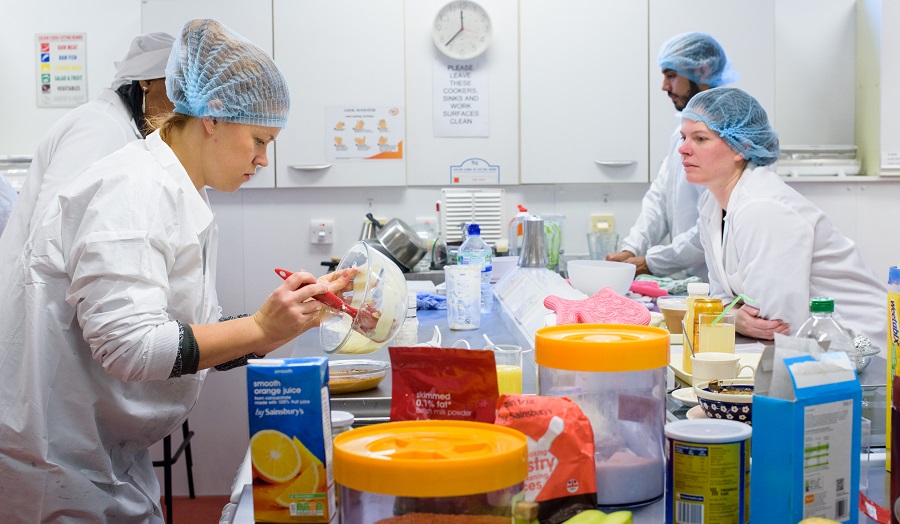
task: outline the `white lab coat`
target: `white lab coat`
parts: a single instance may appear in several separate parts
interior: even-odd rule
[[[705,281],[709,277],[697,230],[698,201],[705,188],[688,183],[683,169],[681,156],[678,150],[680,142],[680,122],[670,140],[669,154],[663,162],[656,178],[643,198],[640,215],[627,237],[623,239],[621,249],[631,251],[637,256],[645,256],[650,273],[657,276],[672,276],[684,270],[688,276],[696,276]],[[669,244],[661,243],[669,236]]]
[[[710,272],[710,293],[728,302],[740,293],[755,299],[761,316],[768,319],[780,319],[790,324],[791,334],[795,333],[809,316],[809,299],[816,297],[834,298],[836,321],[855,333],[867,335],[875,345],[881,346],[886,338],[886,288],[866,265],[854,242],[842,236],[822,211],[784,182],[769,168],[749,163],[733,190],[728,203],[723,236],[722,208],[710,193],[704,194],[700,202],[700,234]]]
[[[16,191],[4,176],[0,173],[0,235],[3,232],[11,214],[13,208],[18,196]]]
[[[128,143],[142,137],[129,111],[117,93],[106,88],[97,98],[78,107],[59,119],[42,138],[36,150],[16,205],[7,226],[0,237],[0,278],[10,270],[21,253],[29,234],[36,228],[43,213],[58,191],[75,175],[89,165],[107,155],[120,149]]]
[[[178,328],[174,320],[192,324],[216,322],[220,317],[215,288],[217,232],[205,192],[198,192],[174,154],[156,132],[99,161],[73,179],[60,193],[28,240],[9,283],[0,282],[0,405],[0,504],[5,522],[162,522],[158,483],[147,449],[181,425],[196,401],[206,372],[168,380],[178,349]]]

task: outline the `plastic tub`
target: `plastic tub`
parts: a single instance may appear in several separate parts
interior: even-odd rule
[[[538,367],[538,394],[567,396],[576,402],[591,422],[594,435],[598,506],[629,506],[650,503],[662,497],[665,485],[664,436],[666,388],[666,368],[669,356],[669,333],[662,329],[643,326],[608,324],[574,324],[542,328],[536,332],[535,360]],[[577,395],[565,395],[565,391],[578,391]]]
[[[522,490],[528,467],[527,444],[524,434],[508,428],[476,422],[423,420],[404,422],[393,422],[358,428],[337,436],[334,442],[334,479],[340,486],[340,515],[342,524],[400,523],[409,524],[432,522],[436,513],[459,516],[453,520],[462,524],[467,522],[508,524],[512,517],[512,504]]]

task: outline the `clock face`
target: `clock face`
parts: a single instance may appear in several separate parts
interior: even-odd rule
[[[466,0],[459,0],[448,3],[440,10],[435,19],[433,27],[433,40],[438,49],[448,57],[459,60],[465,60],[472,59],[482,54],[487,48],[491,41],[492,28],[489,16],[482,6],[472,1]]]

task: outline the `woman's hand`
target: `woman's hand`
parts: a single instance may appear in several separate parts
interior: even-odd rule
[[[790,331],[790,325],[778,319],[774,320],[769,320],[759,317],[759,309],[746,304],[735,310],[735,327],[737,332],[752,338],[768,340],[773,340],[776,332],[784,335],[788,335]]]
[[[625,262],[629,259],[635,257],[635,255],[632,251],[624,250],[619,252],[607,255],[606,258],[607,261]]]
[[[319,278],[317,282],[327,285],[330,292],[340,295],[341,292],[352,291],[352,280],[359,272],[357,268],[345,268],[345,269],[327,274]]]
[[[272,343],[285,342],[299,335],[318,323],[319,314],[322,304],[315,300],[311,300],[313,296],[329,291],[329,284],[318,282],[314,276],[304,271],[299,271],[287,278],[265,301],[259,310],[253,315],[253,319],[262,331],[265,338]],[[339,278],[330,282],[339,282]]]

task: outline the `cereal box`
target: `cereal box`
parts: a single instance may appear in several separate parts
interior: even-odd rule
[[[247,377],[250,453],[253,475],[254,521],[270,523],[330,523],[335,517],[335,492],[332,469],[332,442],[329,404],[327,359],[320,357],[307,358],[269,359],[251,360],[247,368]]]

